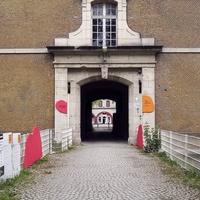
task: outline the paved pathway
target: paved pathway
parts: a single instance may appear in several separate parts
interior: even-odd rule
[[[129,146],[125,143],[115,142],[87,142],[68,153],[49,156],[51,157],[46,168],[42,169],[35,179],[34,184],[29,185],[21,190],[23,200],[196,200],[200,199],[198,190],[188,188],[187,186],[176,184],[171,181],[169,176],[162,174],[157,162],[153,158],[143,155],[133,146]]]

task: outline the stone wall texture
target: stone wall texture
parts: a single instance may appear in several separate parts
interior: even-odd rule
[[[53,57],[49,54],[0,54],[0,132],[11,131],[29,132],[32,126],[39,125],[41,129],[49,128],[53,128],[54,108],[54,80]],[[42,0],[2,0],[0,3],[0,25],[1,29],[0,40],[0,48],[44,48],[48,46],[54,45],[54,38],[63,37],[68,37],[69,33],[78,29],[81,24],[81,0],[58,0],[54,1]],[[200,58],[199,54],[166,54],[162,53],[157,55],[156,78],[156,123],[160,128],[177,131],[199,131],[200,121],[200,103],[199,99],[200,87],[200,67],[199,69]],[[127,17],[130,28],[141,33],[141,37],[146,37],[155,38],[156,45],[162,45],[169,48],[192,48],[199,47],[200,41],[200,17],[199,13],[200,7],[200,0],[127,0],[128,5],[127,10]]]

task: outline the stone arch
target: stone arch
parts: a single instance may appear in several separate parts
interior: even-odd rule
[[[102,80],[102,76],[100,75],[95,75],[97,76],[93,76],[85,78],[77,82],[78,85],[81,86],[82,86],[89,83]],[[107,80],[118,82],[128,86],[132,84],[134,83],[132,82],[131,81],[121,77],[117,76],[109,75]]]
[[[100,115],[105,113],[105,114],[111,118],[111,122],[113,122],[113,116],[111,115],[112,114],[106,111],[105,112],[101,111],[103,112],[99,112],[96,117],[97,120]]]

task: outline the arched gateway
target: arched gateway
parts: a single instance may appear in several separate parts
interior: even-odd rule
[[[153,38],[141,38],[139,33],[130,30],[126,22],[126,0],[104,1],[96,3],[96,1],[90,0],[82,0],[82,26],[76,31],[69,34],[69,38],[55,38],[55,46],[48,47],[49,52],[54,53],[55,81],[55,103],[62,99],[68,103],[68,110],[67,114],[61,113],[55,109],[55,132],[57,140],[60,140],[60,134],[62,129],[68,127],[73,127],[73,143],[80,144],[82,138],[87,137],[87,132],[91,129],[90,124],[86,122],[91,119],[91,102],[99,97],[112,99],[117,102],[117,113],[123,118],[124,122],[119,124],[119,131],[122,136],[127,139],[129,144],[135,144],[138,126],[147,122],[153,127],[155,123],[155,110],[143,110],[144,103],[148,107],[149,102],[142,101],[143,96],[148,96],[154,103],[155,95],[155,79],[154,74],[156,61],[154,56],[163,48],[160,46],[155,46]]]
[[[91,121],[92,117],[92,103],[94,100],[101,99],[110,99],[116,102],[116,111],[113,132],[113,134],[124,139],[128,139],[128,86],[124,84],[115,81],[105,80],[101,80],[97,81],[91,82],[82,86],[81,87],[81,139],[86,139],[90,137],[90,133],[92,130],[92,125]]]

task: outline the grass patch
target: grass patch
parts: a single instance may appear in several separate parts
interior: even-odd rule
[[[166,154],[165,152],[160,152],[156,154],[153,154],[157,157],[159,157],[163,164],[164,162],[165,164],[166,165],[160,164],[162,165],[161,167],[164,174],[169,174],[173,176],[173,180],[176,182],[182,181],[180,182],[192,188],[199,189],[200,191],[200,177],[196,172],[192,171],[187,171],[187,170],[180,167],[176,162],[171,160]]]
[[[49,156],[48,155],[44,157],[35,162],[33,165],[28,168],[21,171],[19,175],[11,179],[12,178],[9,178],[4,181],[0,181],[0,200],[20,200],[20,196],[19,198],[20,192],[20,187],[26,187],[28,184],[33,182],[33,177],[35,172],[44,167],[49,160]],[[66,153],[70,151],[71,150],[75,149],[75,146],[72,146],[68,148],[68,150],[58,152],[61,153]],[[41,173],[48,175],[53,173],[50,171],[46,170]],[[59,145],[58,143],[58,145],[57,148]]]
[[[6,179],[6,180],[1,182],[0,185],[0,200],[17,200],[20,199],[15,196],[17,195],[14,189],[16,186],[22,182],[28,182],[28,181],[27,177],[32,174],[31,170],[29,169],[25,169],[21,171],[19,175],[11,179],[11,178]]]
[[[62,147],[62,143],[61,142],[57,142],[57,141],[53,139],[52,142],[52,151],[56,152],[56,153],[60,151],[61,151]]]
[[[48,162],[48,155],[40,159],[33,163],[33,165],[29,168],[35,169],[40,165],[41,165]]]
[[[200,190],[200,177],[197,173],[189,171],[186,171],[182,180],[183,180],[183,183],[191,187],[196,188]]]
[[[172,177],[172,181],[175,183],[181,183],[189,187],[200,190],[200,175],[194,171],[189,171],[181,167],[174,161],[169,158],[165,152],[151,153],[146,153],[145,151],[138,148],[139,151],[144,155],[150,157],[156,157],[158,158],[160,162],[159,163],[161,169],[163,173],[164,174],[169,175]]]
[[[33,165],[37,165],[35,166],[40,165],[47,162],[48,161],[48,157],[46,156],[36,161]]]
[[[72,150],[75,149],[75,146],[71,146],[69,147],[68,148],[68,149],[62,151],[62,150],[57,151],[56,154],[68,153]]]
[[[169,158],[166,154],[165,152],[160,152],[154,155],[156,155],[156,156],[161,158],[161,160],[171,166],[177,166],[177,163]]]
[[[41,165],[47,162],[48,160],[48,156],[42,158],[34,163],[31,167],[21,170],[20,174],[19,175],[14,177],[15,178],[9,178],[4,181],[3,179],[0,183],[0,200],[18,200],[20,199],[18,195],[20,194],[18,193],[17,192],[17,188],[23,187],[32,182],[33,181],[32,177],[34,169],[36,169]],[[46,172],[45,174],[50,174],[50,172]]]
[[[45,174],[52,174],[52,172],[50,171],[46,171],[46,170],[42,173]]]

